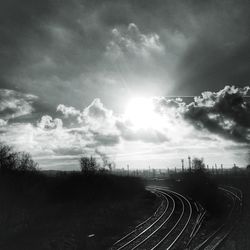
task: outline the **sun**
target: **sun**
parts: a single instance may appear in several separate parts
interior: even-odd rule
[[[134,127],[139,128],[147,128],[151,127],[155,128],[160,124],[156,124],[158,123],[158,115],[154,110],[154,105],[152,99],[148,98],[138,97],[139,98],[134,98],[129,101],[126,107],[125,112],[125,118],[132,123]]]

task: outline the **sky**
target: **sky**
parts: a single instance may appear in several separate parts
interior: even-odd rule
[[[58,169],[69,170],[78,168],[80,155],[94,155],[100,158],[104,155],[116,162],[117,167],[148,168],[180,167],[182,158],[187,162],[187,157],[203,157],[207,164],[222,164],[226,167],[231,167],[235,163],[243,168],[249,161],[250,123],[249,85],[250,79],[250,31],[250,1],[217,0],[212,1],[128,0],[76,0],[70,1],[60,0],[26,0],[22,1],[11,0],[1,3],[0,14],[0,141],[13,146],[17,151],[28,151],[43,169]]]

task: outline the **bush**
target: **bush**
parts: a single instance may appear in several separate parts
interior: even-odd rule
[[[92,157],[94,156],[87,157],[89,156],[82,156],[79,161],[80,161],[80,166],[81,172],[85,175],[92,175],[98,172],[101,173],[106,173],[110,171],[111,171],[112,167],[114,164],[113,162],[109,162],[107,158],[106,157],[102,157],[103,164],[102,165],[98,164],[96,158]]]
[[[196,170],[201,170],[205,169],[205,166],[203,158],[199,158],[195,157],[192,161],[193,168]]]
[[[92,174],[96,172],[98,168],[98,165],[96,159],[91,156],[91,157],[84,156],[80,158],[80,164],[81,172],[84,174],[89,175],[87,174]]]
[[[219,195],[218,186],[217,184],[209,175],[203,168],[198,168],[190,172],[184,173],[181,178],[181,181],[176,185],[180,188],[181,192],[186,193],[187,195],[200,202],[206,209],[208,211],[212,214],[217,216],[221,216],[223,213],[223,208],[221,202],[221,196]]]

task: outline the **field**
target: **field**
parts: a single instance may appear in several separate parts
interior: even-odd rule
[[[97,249],[105,249],[112,245],[116,240],[131,229],[132,226],[137,224],[153,212],[157,204],[155,196],[144,190],[144,185],[140,179],[131,177],[121,177],[108,174],[98,174],[85,176],[80,173],[64,173],[54,176],[45,175],[39,172],[31,173],[24,173],[15,172],[7,174],[0,175],[0,249],[14,249]]]

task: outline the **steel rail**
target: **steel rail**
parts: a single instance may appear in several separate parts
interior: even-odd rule
[[[134,250],[141,246],[141,245],[147,241],[162,228],[164,224],[166,224],[169,220],[173,214],[176,206],[174,199],[169,195],[165,193],[160,191],[162,194],[167,196],[171,199],[173,203],[173,207],[169,215],[156,229],[141,241],[135,246],[130,250]]]
[[[145,224],[154,216],[155,216],[161,207],[162,205],[162,201],[161,203],[157,208],[154,213],[145,220],[136,226],[134,230],[130,232],[115,242],[113,245],[114,246],[118,244],[127,238],[138,230],[138,228]],[[155,191],[150,191],[153,193],[156,195],[158,194],[153,192]]]
[[[205,247],[205,246],[208,242],[213,240],[217,233],[218,234],[226,225],[226,223],[223,223],[218,229],[211,234],[201,243],[196,247],[195,248],[194,250],[206,249],[209,246]],[[240,200],[240,198],[232,192],[231,191],[221,187],[219,187],[219,189],[225,192],[231,194],[229,195],[232,200],[233,200],[233,204],[232,208],[231,208],[228,216],[227,217],[227,221],[229,220],[231,216],[234,209],[235,209],[236,201],[235,203],[235,198]],[[228,236],[232,229],[232,227],[230,227],[230,230],[220,238],[216,244],[210,248],[210,250],[214,249]],[[220,242],[219,244],[217,243]]]
[[[190,222],[193,211],[192,210],[192,206],[189,200],[185,197],[179,193],[176,192],[168,189],[167,188],[163,188],[161,189],[171,193],[175,194],[178,199],[180,200],[183,206],[183,208],[182,213],[180,217],[176,223],[173,227],[168,233],[168,234],[164,236],[161,240],[155,247],[151,248],[151,250],[153,250],[157,248],[169,235],[176,227],[178,225],[184,214],[184,208],[185,206],[183,200],[181,200],[184,199],[186,201],[189,207],[189,216],[184,226],[181,231],[168,247],[165,249],[167,250],[171,249],[177,241],[181,236],[187,227]],[[183,198],[181,199],[179,197]]]
[[[137,239],[144,234],[154,226],[163,216],[167,213],[169,205],[169,201],[167,197],[161,193],[162,192],[156,191],[159,192],[162,196],[167,201],[167,205],[163,212],[157,220],[155,221],[140,233],[136,236],[127,242],[123,245],[118,248],[117,250],[120,250],[126,247],[131,244]]]

